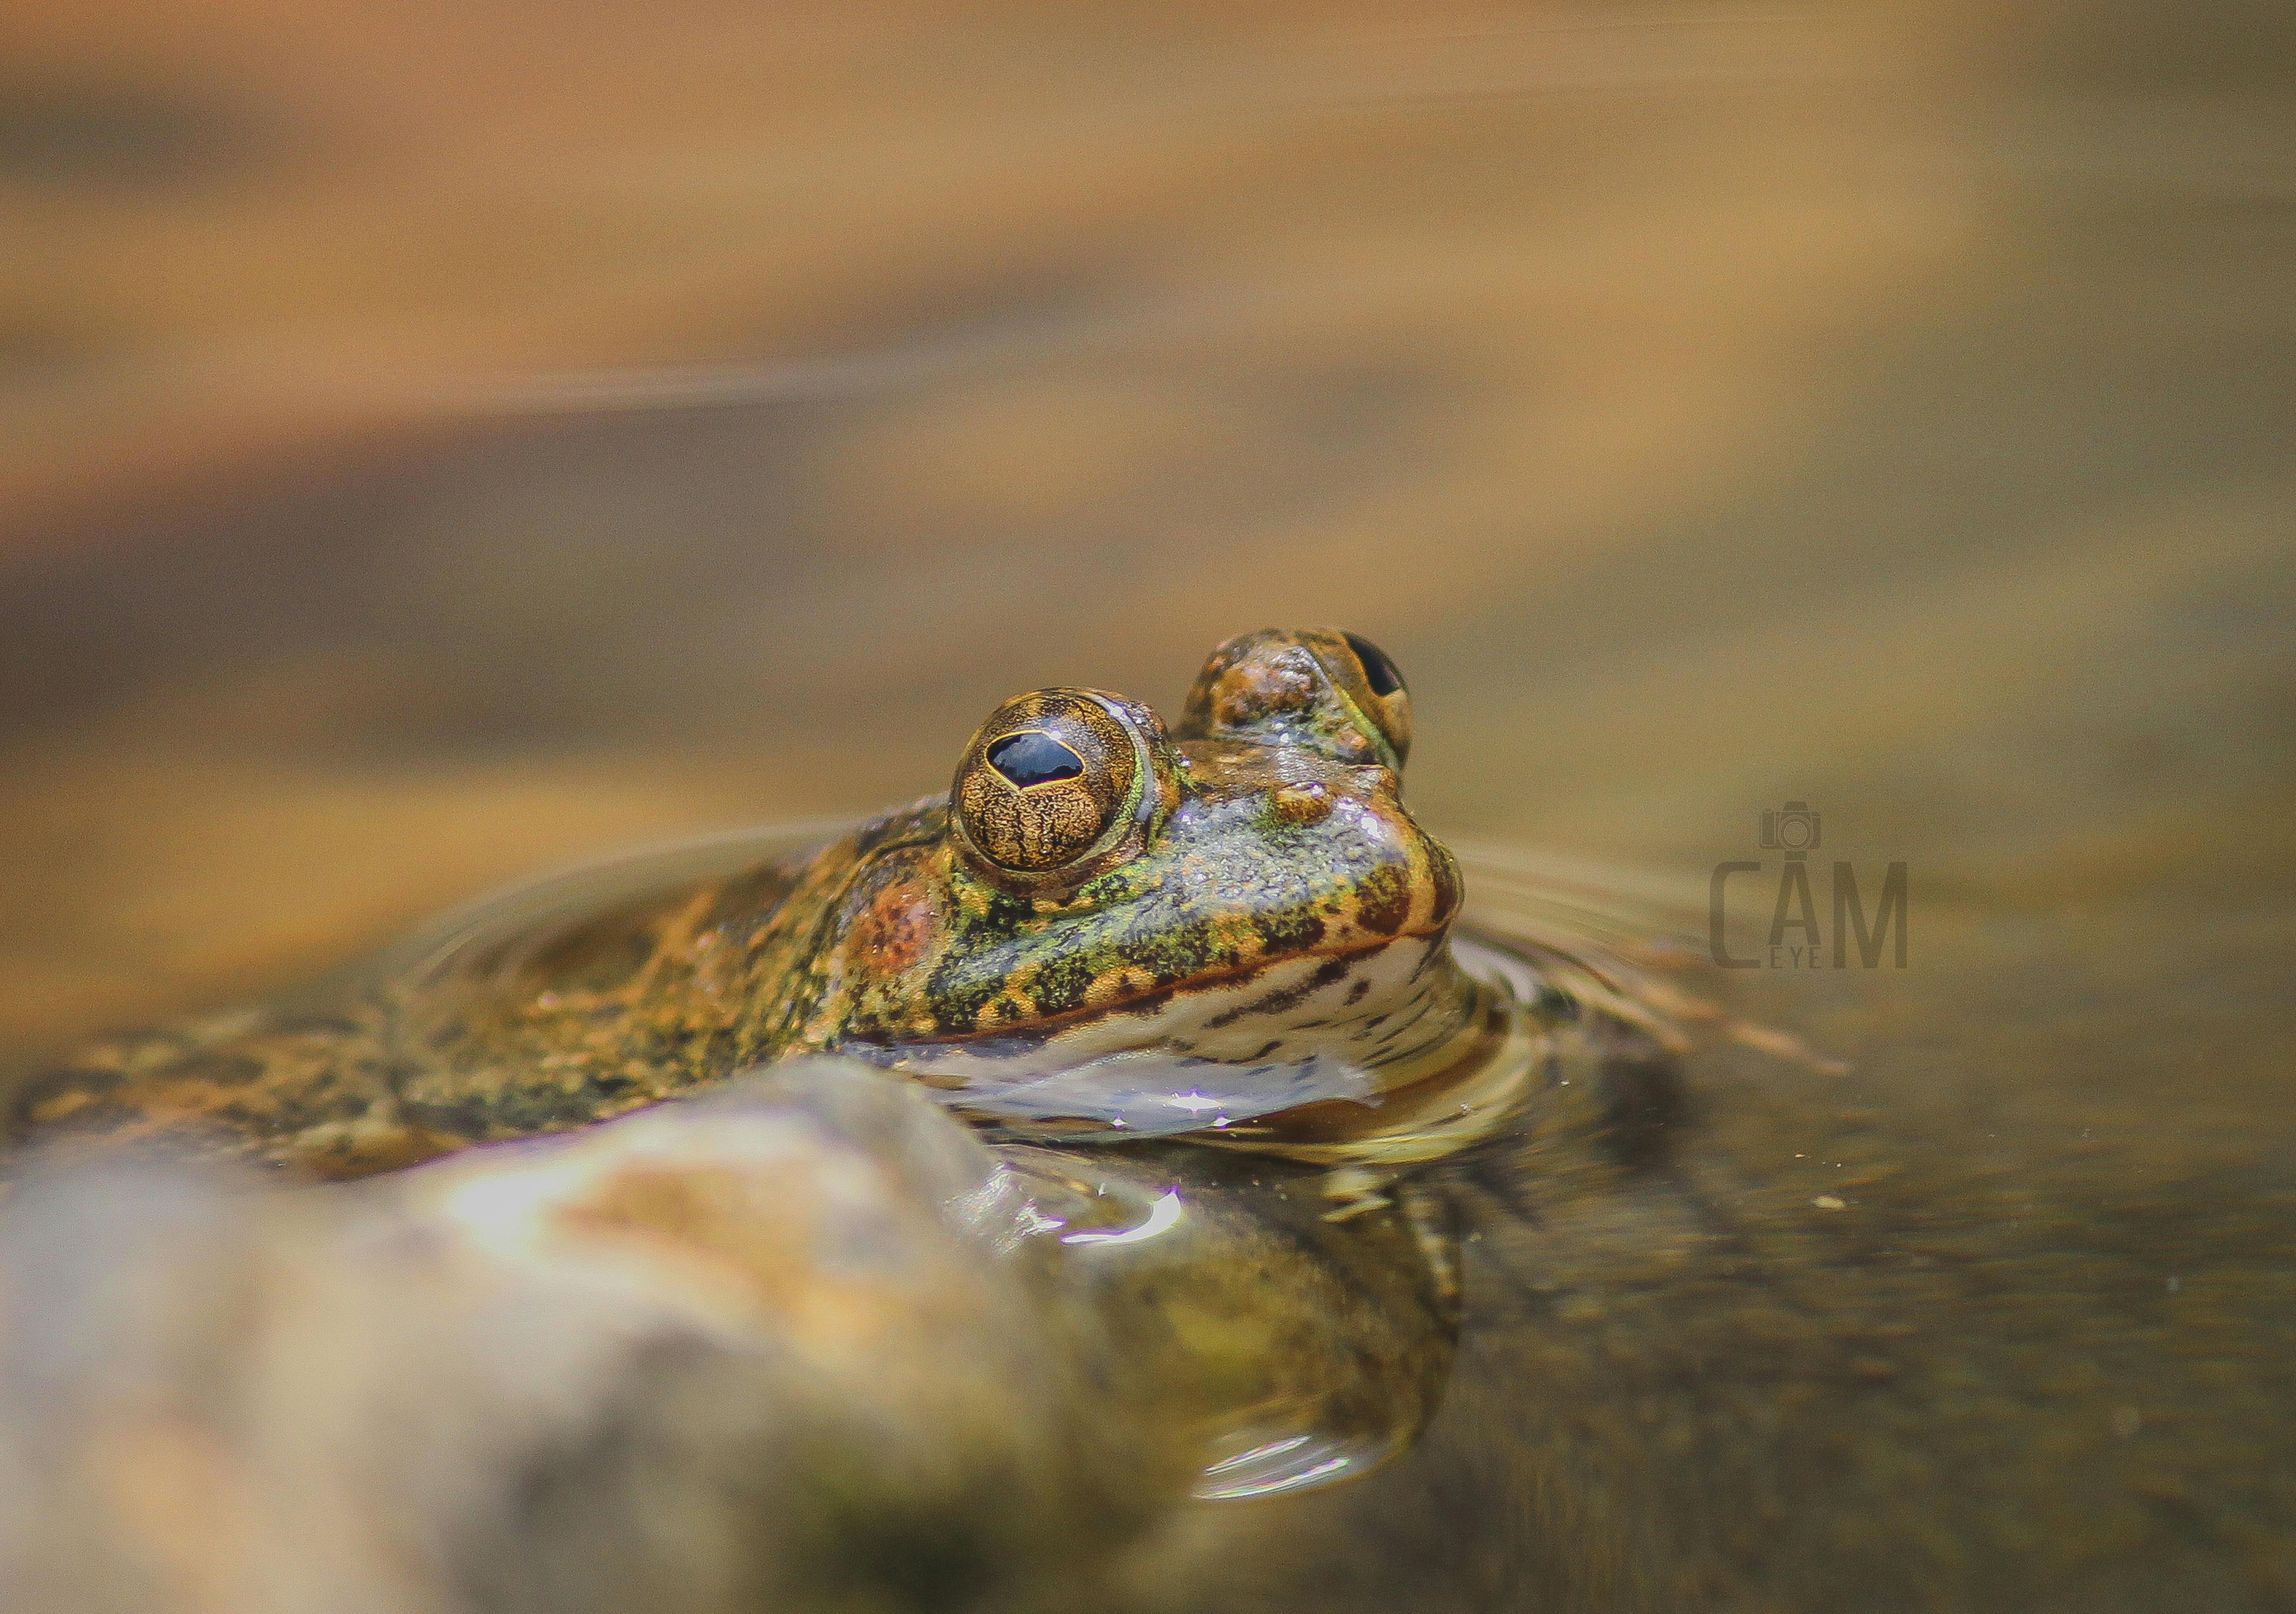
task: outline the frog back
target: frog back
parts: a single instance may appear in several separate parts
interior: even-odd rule
[[[486,1142],[564,1130],[681,1094],[788,1051],[814,915],[849,871],[850,838],[808,856],[818,835],[801,831],[754,832],[595,864],[480,901],[428,927],[310,996],[315,1006],[239,1011],[95,1044],[21,1085],[9,1110],[10,1134],[62,1145],[147,1141],[330,1178],[363,1176]]]

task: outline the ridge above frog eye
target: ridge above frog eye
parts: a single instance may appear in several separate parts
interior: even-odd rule
[[[1228,640],[1213,651],[1191,691],[1180,731],[1182,738],[1226,738],[1308,747],[1350,763],[1377,763],[1399,773],[1410,751],[1412,730],[1408,690],[1392,659],[1365,637],[1337,628],[1263,629]]]
[[[959,765],[951,791],[952,822],[964,846],[999,873],[1028,883],[1082,877],[1136,851],[1168,804],[1169,769],[1161,723],[1147,709],[1095,690],[1054,689],[1016,697],[999,707],[976,733]]]

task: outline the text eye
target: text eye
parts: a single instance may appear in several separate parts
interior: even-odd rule
[[[1405,690],[1404,680],[1391,660],[1377,645],[1352,632],[1342,635],[1360,662],[1372,693],[1382,699]]]
[[[1086,769],[1082,758],[1074,751],[1046,733],[1032,730],[1019,732],[1001,738],[987,749],[987,758],[993,767],[1014,786],[1021,789],[1080,777]]]

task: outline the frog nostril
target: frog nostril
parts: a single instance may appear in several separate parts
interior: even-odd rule
[[[1080,777],[1086,770],[1081,758],[1071,749],[1042,731],[1026,730],[1003,737],[988,747],[987,758],[995,770],[1019,789]]]

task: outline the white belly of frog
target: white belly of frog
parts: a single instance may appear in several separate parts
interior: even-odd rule
[[[955,1107],[1007,1127],[1080,1121],[1117,1133],[1150,1136],[1211,1130],[1331,1099],[1376,1106],[1382,1095],[1451,1061],[1479,1020],[1478,996],[1434,939],[1409,937],[1374,950],[1284,961],[1250,974],[1172,995],[1147,1012],[1120,1008],[1046,1032],[854,1051],[919,1078]]]

